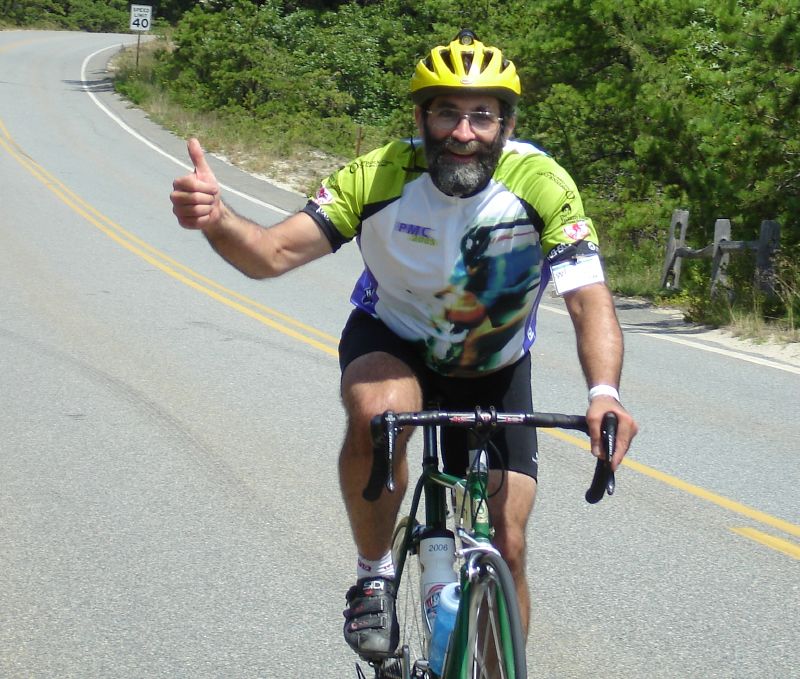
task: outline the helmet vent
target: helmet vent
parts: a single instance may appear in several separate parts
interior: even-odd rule
[[[490,63],[494,57],[494,51],[486,49],[488,50],[484,50],[484,58],[481,65],[481,72],[483,73],[487,68]]]
[[[446,67],[450,72],[455,72],[455,68],[452,59],[452,55],[449,49],[444,49],[440,51],[440,56],[441,56]]]

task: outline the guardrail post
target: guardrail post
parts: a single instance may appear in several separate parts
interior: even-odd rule
[[[669,232],[665,263],[662,275],[661,286],[663,288],[669,287],[678,288],[681,268],[681,257],[675,257],[675,253],[677,249],[684,246],[689,216],[689,211],[685,210],[675,209],[672,214]],[[676,238],[676,230],[679,234]],[[672,278],[670,281],[670,274],[672,274]]]
[[[361,154],[361,148],[364,137],[363,127],[360,124],[357,128],[356,134],[355,157],[359,157]]]
[[[761,225],[760,236],[756,250],[756,286],[762,291],[769,295],[775,295],[775,281],[774,258],[780,244],[780,226],[777,221],[769,220],[764,220]]]
[[[717,219],[714,228],[714,249],[712,257],[711,286],[711,292],[712,298],[718,291],[720,286],[727,288],[727,268],[729,264],[730,253],[721,247],[722,241],[731,241],[731,222],[727,219]]]

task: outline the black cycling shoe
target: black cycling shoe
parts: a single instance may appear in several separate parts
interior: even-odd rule
[[[376,667],[376,679],[403,679],[402,666],[401,660],[398,658],[390,658],[382,662],[379,667]]]
[[[383,659],[393,654],[399,642],[399,626],[395,611],[396,590],[393,580],[380,577],[359,578],[356,585],[350,588],[346,595],[348,606],[343,613],[346,619],[344,625],[344,636],[349,646],[365,660],[370,661]]]

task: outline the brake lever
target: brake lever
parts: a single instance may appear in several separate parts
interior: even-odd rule
[[[610,412],[604,416],[601,428],[601,435],[603,447],[605,454],[605,459],[597,458],[594,475],[591,485],[585,495],[586,501],[591,504],[595,504],[601,500],[606,492],[610,497],[615,491],[615,475],[610,464],[616,447],[616,437],[618,420],[614,413]]]
[[[395,486],[393,471],[393,466],[394,450],[397,432],[394,422],[395,418],[394,413],[390,412],[384,416],[385,432],[387,443],[386,448],[388,468],[386,472],[385,488],[390,492],[394,492]]]
[[[366,501],[375,502],[380,496],[384,486],[392,493],[395,488],[393,473],[393,463],[395,442],[397,434],[397,428],[395,422],[396,418],[393,412],[387,412],[382,415],[377,416],[371,421],[370,426],[373,449],[372,467],[367,485],[361,494]]]

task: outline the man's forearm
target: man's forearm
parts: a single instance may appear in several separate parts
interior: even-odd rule
[[[593,284],[566,294],[565,299],[576,333],[578,356],[589,387],[601,384],[619,387],[623,358],[623,338],[610,292],[604,284]]]
[[[238,214],[222,203],[223,216],[214,228],[203,231],[204,235],[213,249],[229,263],[248,277],[259,279],[270,276],[270,271],[265,265],[263,245],[259,242],[263,236],[264,228]]]

